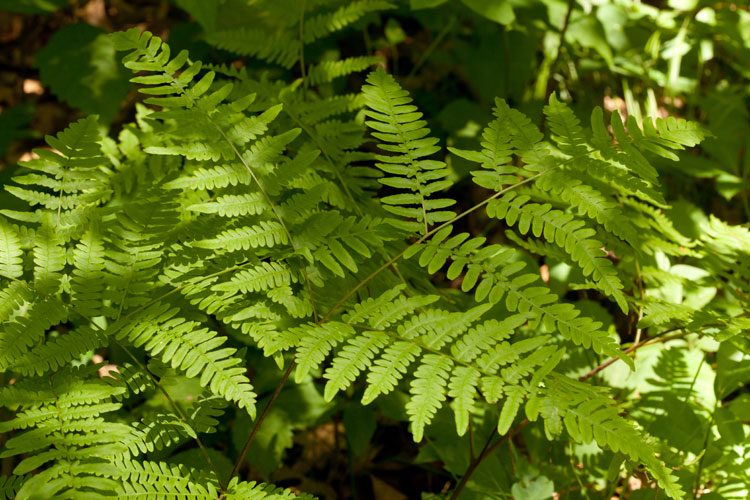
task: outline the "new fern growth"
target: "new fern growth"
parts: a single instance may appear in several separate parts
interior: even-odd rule
[[[480,415],[490,415],[495,432],[502,437],[539,420],[549,441],[562,436],[618,453],[633,467],[642,465],[670,498],[684,498],[683,488],[650,437],[609,394],[576,372],[574,353],[633,363],[610,330],[587,310],[550,289],[533,265],[538,257],[553,256],[581,273],[578,288],[600,294],[614,312],[640,311],[641,327],[668,323],[721,324],[738,332],[748,324],[692,310],[667,312],[661,321],[658,300],[642,296],[640,262],[658,249],[681,245],[658,219],[664,201],[652,155],[675,159],[674,151],[693,146],[704,137],[700,128],[683,120],[625,121],[614,112],[608,130],[597,107],[585,129],[568,106],[553,95],[544,109],[550,140],[524,115],[498,98],[478,151],[450,148],[451,153],[476,164],[470,178],[488,196],[460,214],[447,209],[457,202],[444,192],[455,185],[438,143],[406,90],[381,67],[370,73],[360,95],[319,96],[308,89],[376,63],[369,57],[313,65],[300,83],[288,86],[253,79],[246,71],[205,66],[148,33],[133,29],[112,37],[146,100],[116,139],[100,136],[95,117],[84,118],[52,138],[6,190],[30,205],[27,211],[3,210],[0,219],[0,316],[0,370],[15,381],[0,391],[0,404],[13,415],[0,426],[9,436],[2,457],[21,456],[10,477],[0,479],[0,492],[14,498],[294,498],[291,492],[218,472],[204,438],[241,412],[257,419],[251,350],[271,358],[297,382],[321,380],[324,400],[355,396],[366,406],[393,392],[404,395],[404,408],[414,440],[422,443],[443,407],[452,413],[457,436],[467,436]],[[221,47],[253,53],[288,66],[300,60],[300,46],[391,4],[364,0],[334,7],[300,22],[301,40],[288,41],[292,24],[267,23],[238,34],[218,31],[208,35]],[[492,240],[457,229],[466,215],[481,210],[508,231],[505,239]],[[190,404],[176,401],[163,382],[176,375],[193,380],[206,392]],[[168,402],[169,410],[132,419],[122,406],[157,394]],[[85,362],[90,353],[124,352],[128,360],[107,376]],[[202,469],[170,461],[168,449],[193,446],[206,462]],[[364,153],[364,127],[369,127],[380,151]],[[738,248],[714,257],[726,268]],[[460,290],[448,293],[440,286],[443,276]]]

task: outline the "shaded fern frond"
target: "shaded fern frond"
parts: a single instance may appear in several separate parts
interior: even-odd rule
[[[324,61],[309,68],[307,74],[307,80],[310,85],[316,85],[330,82],[335,79],[356,72],[362,71],[376,64],[383,62],[383,59],[378,57],[362,56],[360,57],[355,57],[334,61]]]
[[[34,296],[30,303],[23,303],[23,314],[18,315],[3,323],[3,328],[0,334],[0,370],[4,371],[8,369],[30,350],[32,346],[38,344],[48,329],[59,324],[67,319],[68,312],[61,303],[54,299]],[[55,355],[54,349],[50,354]]]
[[[89,352],[100,348],[108,344],[108,339],[97,330],[83,326],[71,332],[49,339],[43,344],[34,347],[23,355],[17,358],[12,366],[13,370],[25,375],[42,375],[48,372],[53,372],[60,368],[65,366]]]
[[[241,55],[256,57],[289,68],[298,61],[300,49],[300,43],[298,38],[285,32],[278,32],[274,33],[263,29],[247,28],[239,28],[209,32],[205,40],[217,47]]]
[[[348,3],[333,11],[319,14],[305,21],[303,30],[305,43],[309,43],[315,40],[325,36],[332,32],[340,30],[346,26],[356,21],[368,13],[392,8],[395,6],[387,1],[377,0],[358,0]]]
[[[21,488],[26,479],[26,477],[18,475],[10,475],[8,476],[0,476],[0,499],[15,499],[17,493]]]

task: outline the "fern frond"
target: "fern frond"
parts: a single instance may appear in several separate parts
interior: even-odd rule
[[[564,249],[581,268],[584,276],[591,276],[602,291],[615,300],[623,312],[627,313],[628,305],[622,290],[623,286],[612,263],[605,256],[602,243],[591,238],[595,234],[595,230],[585,227],[585,222],[575,219],[573,215],[552,208],[550,204],[528,203],[517,209],[515,193],[511,192],[496,200],[492,200],[487,207],[487,212],[491,217],[504,218],[510,226],[518,222],[518,231],[525,235],[530,230],[537,239],[543,235],[546,240]]]
[[[452,405],[456,422],[456,429],[459,436],[463,436],[466,432],[468,428],[470,415],[474,409],[477,391],[480,375],[479,371],[470,367],[460,366],[454,370],[449,382],[449,387],[448,396],[453,398]]]
[[[367,369],[375,355],[388,343],[389,337],[384,334],[373,331],[368,331],[348,341],[337,354],[329,367],[323,375],[328,381],[325,387],[324,398],[330,402],[336,394],[350,385],[363,370]]]
[[[411,425],[411,431],[415,442],[421,442],[425,426],[431,422],[435,414],[446,398],[446,386],[450,371],[454,364],[449,358],[433,354],[427,354],[422,358],[422,362],[415,372],[415,379],[412,383],[410,390],[411,398],[407,404],[406,409]]]
[[[199,203],[188,206],[186,209],[200,213],[214,213],[224,217],[232,217],[250,215],[257,215],[266,212],[269,208],[262,194],[257,192],[235,195],[226,195],[218,197],[215,201],[211,202]],[[215,184],[211,186],[205,185],[199,189],[210,189],[214,187],[226,187]]]
[[[10,367],[20,358],[29,351],[32,346],[38,343],[48,329],[59,324],[67,319],[69,313],[59,301],[49,298],[39,298],[35,297],[31,303],[24,305],[24,313],[4,323],[3,330],[0,334],[0,371],[5,371]]]
[[[292,491],[263,483],[258,483],[254,481],[248,482],[241,482],[235,477],[231,481],[225,494],[226,500],[316,500],[316,497],[305,493],[299,494],[292,492]]]
[[[144,193],[144,199],[127,203],[117,215],[117,218],[108,229],[109,240],[114,248],[109,253],[105,265],[107,273],[104,277],[106,285],[104,292],[113,305],[106,312],[108,316],[117,320],[131,308],[141,306],[149,301],[148,293],[154,286],[165,252],[165,246],[176,232],[180,220],[178,206],[166,197],[166,193],[158,192]]]
[[[21,488],[27,478],[25,476],[15,475],[8,476],[0,476],[0,499],[4,500],[7,499],[11,500],[15,498],[17,493]]]
[[[404,288],[404,285],[399,285],[383,293],[376,298],[371,297],[354,305],[352,309],[342,316],[343,321],[354,324],[361,323],[370,320],[379,318],[384,311],[389,307],[391,301],[400,295]]]
[[[114,479],[118,476],[117,470],[109,464],[108,459],[122,449],[121,440],[127,433],[127,425],[107,422],[97,416],[117,410],[120,405],[109,402],[113,389],[100,380],[89,378],[93,370],[89,368],[81,370],[67,369],[47,379],[49,398],[35,402],[33,407],[17,413],[15,418],[0,425],[0,432],[16,429],[35,428],[17,434],[7,441],[3,457],[26,454],[14,469],[14,474],[23,475],[47,464],[44,470],[28,478],[17,493],[16,498],[26,499],[41,495],[51,498],[58,494],[66,497],[100,499],[109,498],[119,482]]]
[[[198,168],[189,175],[171,181],[164,184],[165,189],[186,189],[201,190],[223,188],[228,186],[249,185],[253,183],[252,177],[248,171],[244,166],[238,163],[233,163],[226,165],[219,165],[208,169],[202,168]]]
[[[17,231],[13,225],[9,223],[5,217],[0,216],[0,275],[10,278],[18,278],[23,275],[22,258],[23,253],[19,236]]]
[[[581,179],[571,175],[565,171],[556,170],[549,172],[537,180],[536,185],[544,190],[556,193],[561,199],[577,209],[579,215],[584,215],[600,224],[610,233],[624,240],[633,248],[637,250],[641,247],[637,229],[615,202],[608,199],[593,187],[586,184]]]
[[[105,268],[105,243],[98,228],[94,225],[83,235],[73,252],[73,267],[71,283],[71,302],[74,309],[85,316],[94,317],[101,315],[101,299],[107,279]]]
[[[295,373],[295,382],[300,383],[310,371],[320,366],[334,347],[355,333],[354,328],[347,324],[336,322],[328,322],[320,325],[310,324],[295,328],[289,330],[299,339],[299,344],[295,358],[297,362]]]
[[[182,371],[189,377],[199,376],[201,386],[210,388],[211,392],[236,403],[240,408],[244,408],[250,415],[254,417],[256,396],[239,359],[232,356],[236,350],[232,348],[217,349],[227,340],[206,328],[200,328],[198,323],[178,317],[179,309],[171,307],[169,304],[156,302],[134,317],[115,324],[108,329],[108,335],[115,335],[119,339],[126,339],[136,347],[142,346],[153,356],[160,355],[161,360]]]
[[[337,78],[353,73],[362,71],[376,64],[384,62],[382,58],[378,57],[364,56],[354,57],[333,61],[324,61],[309,68],[307,74],[307,81],[309,85],[318,85],[322,83],[328,83]]]
[[[300,43],[299,39],[284,32],[272,33],[263,29],[240,28],[236,29],[220,30],[208,33],[206,39],[211,44],[217,47],[237,54],[256,57],[279,64],[284,67],[290,68],[298,61],[300,50]]]
[[[63,278],[62,271],[65,265],[65,254],[62,244],[62,240],[57,232],[53,229],[51,220],[47,219],[43,223],[41,227],[37,230],[33,252],[34,260],[34,283],[36,288],[43,292],[51,293],[55,293],[60,286]]]
[[[621,452],[633,460],[644,464],[670,498],[679,499],[684,498],[684,493],[671,470],[663,465],[656,455],[654,447],[642,437],[642,433],[629,421],[621,416],[619,410],[612,405],[612,401],[607,397],[595,392],[587,385],[578,383],[556,374],[551,380],[551,385],[545,397],[553,398],[556,406],[567,431],[574,440],[586,443],[595,440],[598,445],[616,452]]]
[[[526,392],[520,387],[516,386],[512,386],[505,389],[505,392],[507,397],[505,402],[502,407],[497,428],[498,435],[504,435],[507,433],[511,426],[515,417],[519,410]]]
[[[454,279],[466,271],[462,283],[462,290],[469,291],[476,287],[475,297],[479,302],[489,298],[490,302],[499,302],[505,296],[505,306],[510,312],[530,313],[537,323],[541,321],[548,329],[556,329],[565,338],[603,355],[621,358],[632,367],[632,360],[622,354],[616,343],[607,333],[599,330],[602,324],[585,317],[580,317],[580,312],[571,304],[558,302],[557,295],[551,293],[548,288],[540,286],[528,286],[540,280],[538,274],[519,274],[526,265],[521,261],[511,262],[513,251],[499,245],[482,246],[484,238],[469,238],[465,233],[446,239],[451,233],[452,227],[448,226],[434,234],[432,238],[421,244],[412,246],[404,257],[409,258],[421,253],[419,263],[428,268],[428,272],[436,272],[444,266],[450,258],[452,262],[448,269],[448,279]],[[507,220],[509,210],[507,203],[504,216]]]
[[[124,460],[137,457],[143,454],[166,449],[172,446],[184,443],[190,435],[187,425],[175,416],[162,413],[131,423],[127,435],[120,440],[124,450],[115,456],[114,460]]]
[[[185,427],[192,433],[191,437],[196,437],[196,433],[213,433],[217,431],[217,427],[219,423],[218,419],[223,415],[228,404],[226,400],[218,396],[214,396],[209,393],[205,393],[199,397],[192,407],[188,419],[190,424]]]
[[[683,149],[683,147],[692,147],[702,142],[707,137],[711,135],[698,123],[671,116],[666,119],[656,118],[654,130],[651,122],[647,120],[644,123],[644,133],[647,138],[653,137],[657,135],[661,139],[669,142],[670,149]]]
[[[501,321],[493,320],[486,321],[472,328],[451,347],[451,352],[459,361],[468,362],[472,361],[478,357],[480,353],[488,351],[490,347],[511,337],[516,329],[525,323],[530,316],[519,313]]]
[[[398,154],[389,156],[377,155],[377,167],[391,176],[378,179],[382,184],[406,191],[402,193],[388,196],[381,199],[385,209],[394,214],[417,221],[400,221],[398,226],[411,231],[427,234],[430,225],[452,219],[456,213],[442,209],[455,204],[455,200],[430,198],[432,194],[450,187],[451,181],[447,179],[448,171],[443,162],[425,159],[439,150],[438,139],[427,137],[430,131],[425,126],[427,121],[421,120],[422,114],[411,104],[412,100],[391,75],[380,68],[368,75],[367,84],[361,89],[368,109],[366,113],[371,120],[364,122],[376,131],[373,136],[382,141],[380,149]]]
[[[375,400],[378,396],[390,393],[402,378],[407,371],[410,365],[421,351],[420,347],[414,343],[402,341],[398,341],[385,349],[381,357],[374,362],[367,376],[367,387],[362,398],[362,404],[366,405]]]
[[[331,12],[320,14],[305,21],[303,29],[304,37],[303,39],[304,43],[310,43],[344,27],[356,21],[368,13],[394,8],[395,6],[387,1],[379,0],[355,0]]]
[[[548,105],[545,106],[544,111],[552,135],[552,139],[556,142],[560,150],[564,153],[574,157],[586,154],[588,150],[586,146],[586,137],[578,119],[570,108],[559,101],[554,93],[550,97]]]
[[[60,218],[62,211],[73,211],[101,203],[107,199],[111,193],[107,183],[107,174],[99,167],[104,165],[105,160],[101,152],[97,116],[90,116],[74,123],[55,137],[48,136],[44,139],[54,151],[43,149],[33,150],[38,158],[25,162],[20,162],[21,166],[36,173],[15,176],[13,180],[17,183],[31,188],[9,185],[4,187],[8,192],[32,205],[41,205],[51,214]]]
[[[25,375],[42,375],[48,372],[52,372],[69,364],[73,359],[79,359],[82,355],[107,345],[108,341],[106,337],[97,330],[82,326],[71,332],[49,339],[44,343],[34,347],[29,351],[16,359],[12,366],[13,370]]]
[[[117,492],[119,498],[127,498],[134,496],[166,498],[185,498],[188,494],[190,498],[214,499],[219,496],[219,490],[214,478],[208,475],[182,465],[148,461],[139,462],[127,460],[116,460],[114,464],[120,472],[123,483]]]
[[[286,244],[289,242],[285,231],[282,225],[275,221],[261,221],[257,224],[224,231],[214,238],[205,239],[193,243],[195,247],[210,249],[231,251],[243,250],[247,250],[251,248],[266,247],[273,247],[277,245]]]
[[[504,185],[518,183],[518,175],[523,175],[523,170],[510,163],[514,154],[521,155],[539,143],[543,136],[525,115],[510,108],[504,100],[498,98],[493,113],[496,119],[489,123],[482,133],[481,152],[470,151],[453,148],[448,148],[450,152],[467,160],[480,163],[484,170],[471,172],[474,182],[480,186],[497,191],[501,190]]]
[[[214,285],[213,289],[219,291],[224,291],[235,292],[239,290],[243,293],[263,291],[281,287],[298,281],[296,275],[286,266],[279,262],[263,262],[252,268],[243,270],[237,273],[228,281]]]

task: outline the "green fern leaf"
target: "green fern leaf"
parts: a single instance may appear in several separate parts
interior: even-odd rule
[[[375,400],[378,396],[390,393],[404,376],[410,364],[414,361],[421,350],[416,344],[410,342],[398,341],[386,348],[383,352],[382,356],[374,362],[367,376],[367,386],[362,398],[362,404],[366,405]]]
[[[505,391],[507,398],[502,407],[498,422],[497,430],[498,435],[502,436],[506,434],[512,425],[513,421],[519,410],[526,392],[520,387],[516,386],[505,387]]]
[[[122,485],[117,492],[118,498],[140,497],[181,498],[211,499],[219,496],[219,490],[213,478],[183,465],[171,464],[163,462],[152,462],[148,461],[138,462],[131,460],[122,460],[114,462],[121,475]]]
[[[318,15],[305,21],[303,29],[305,43],[310,43],[332,32],[340,30],[346,26],[356,21],[368,13],[394,8],[395,6],[388,2],[380,0],[355,0],[331,12]]]
[[[51,222],[46,222],[42,226],[36,233],[36,239],[33,253],[35,266],[34,273],[35,285],[40,291],[54,293],[61,284],[62,276],[62,271],[65,264],[65,256],[60,237],[51,227]]]
[[[316,65],[310,67],[307,73],[307,81],[309,85],[317,85],[330,82],[335,79],[353,73],[362,71],[376,64],[382,63],[383,59],[379,57],[363,56],[358,57],[354,57],[333,61],[324,61]]]
[[[73,262],[74,268],[72,272],[71,287],[72,304],[75,309],[82,314],[91,317],[101,316],[101,307],[100,298],[103,293],[106,281],[105,270],[105,250],[104,241],[98,229],[93,226],[84,235],[76,246],[73,252]]]
[[[201,213],[215,213],[223,217],[232,217],[248,215],[257,215],[266,212],[269,208],[262,194],[258,192],[235,195],[226,195],[218,197],[214,202],[199,203],[188,206],[187,209],[193,211]],[[209,189],[215,187],[224,187],[226,186],[211,185],[213,186],[204,185],[199,189]]]
[[[193,245],[200,248],[231,251],[244,250],[261,247],[271,247],[282,244],[287,244],[288,240],[287,235],[282,225],[275,221],[261,221],[257,224],[224,231],[216,237],[197,241]]]
[[[435,414],[446,398],[446,388],[449,372],[453,367],[453,363],[449,358],[435,354],[427,354],[422,358],[422,362],[415,372],[415,378],[412,382],[410,390],[411,398],[407,404],[406,409],[411,425],[411,431],[415,442],[421,442],[424,433],[424,429],[432,420]]]
[[[328,380],[325,387],[324,397],[325,401],[331,401],[336,394],[347,387],[354,381],[361,371],[365,370],[371,363],[373,357],[387,344],[389,336],[378,332],[364,332],[364,333],[348,341],[337,354],[323,376]]]
[[[0,371],[5,371],[10,367],[34,345],[38,343],[48,329],[66,320],[69,313],[58,300],[45,298],[41,299],[36,298],[29,304],[25,305],[24,314],[4,323],[4,328],[0,335]]]
[[[229,186],[244,185],[251,185],[253,181],[249,171],[242,165],[238,163],[234,163],[226,165],[220,165],[209,169],[199,168],[193,171],[191,175],[179,178],[163,184],[166,189],[190,189],[197,190],[216,189]]]
[[[461,366],[456,368],[450,378],[448,396],[453,398],[452,404],[455,416],[457,432],[459,436],[463,436],[466,432],[468,428],[470,415],[473,410],[477,391],[476,388],[479,382],[480,372],[473,368]]]
[[[288,285],[297,282],[297,277],[288,267],[281,263],[277,262],[263,262],[252,268],[240,271],[233,276],[229,281],[220,283],[213,286],[213,290],[233,292],[241,291],[242,293],[263,291]]]
[[[290,330],[300,339],[296,355],[297,366],[294,380],[299,384],[311,370],[319,367],[334,347],[347,338],[354,335],[354,328],[347,324],[336,322],[328,322],[320,325],[310,324]]]
[[[12,475],[8,476],[0,476],[0,499],[4,500],[7,499],[15,499],[17,493],[21,488],[26,479],[24,476]]]
[[[525,204],[517,212],[512,210],[513,206],[506,201],[512,197],[504,197],[487,206],[488,215],[499,217],[504,216],[509,225],[515,225],[515,214],[518,213],[518,230],[525,235],[530,229],[535,237],[543,236],[548,241],[564,249],[581,268],[584,276],[591,276],[603,292],[614,299],[626,314],[629,306],[622,291],[623,286],[612,263],[604,257],[603,244],[591,238],[595,233],[592,229],[584,227],[584,223],[570,215],[557,210],[552,210],[550,204]],[[503,207],[507,203],[508,208]]]
[[[447,178],[448,171],[444,163],[439,161],[424,159],[438,151],[437,139],[426,137],[430,132],[416,107],[409,104],[413,101],[392,77],[381,68],[370,74],[362,91],[366,105],[371,109],[366,112],[371,119],[365,123],[375,130],[372,135],[382,141],[380,149],[398,154],[390,156],[377,155],[377,167],[393,176],[381,178],[378,182],[407,192],[386,197],[380,200],[385,204],[384,208],[390,212],[416,221],[401,221],[398,226],[408,230],[426,234],[431,224],[447,221],[455,216],[454,212],[441,210],[454,204],[454,200],[429,198],[433,194],[447,188],[452,184]]]
[[[200,376],[199,383],[204,387],[208,386],[213,393],[235,402],[254,417],[256,396],[241,364],[240,360],[231,356],[236,350],[232,348],[216,349],[227,340],[206,328],[196,329],[197,323],[177,317],[179,310],[168,305],[157,302],[147,308],[133,318],[114,324],[108,331],[108,335],[115,335],[120,339],[126,339],[137,347],[143,346],[152,356],[160,355],[163,362],[183,371],[189,377]]]
[[[34,347],[29,351],[16,359],[12,367],[13,370],[25,375],[31,375],[35,374],[40,376],[48,372],[53,372],[86,354],[108,344],[106,337],[99,332],[86,327],[80,327],[74,331],[48,340],[43,344]]]
[[[258,483],[254,481],[248,482],[240,482],[235,476],[230,483],[224,497],[228,500],[316,500],[316,497],[305,493],[299,494],[287,489],[277,487],[263,483]]]
[[[291,67],[298,61],[300,50],[300,43],[298,39],[282,32],[274,33],[261,29],[243,28],[214,31],[207,34],[207,41],[219,48],[242,55],[251,56],[277,63],[287,68]]]
[[[0,274],[8,278],[17,278],[21,277],[23,273],[22,264],[22,253],[18,232],[4,217],[0,217]]]

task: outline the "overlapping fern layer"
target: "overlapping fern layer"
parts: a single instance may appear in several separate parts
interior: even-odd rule
[[[697,126],[679,119],[626,123],[614,112],[608,128],[598,107],[584,128],[568,106],[553,96],[544,110],[550,141],[523,115],[498,98],[478,151],[451,149],[452,154],[475,163],[471,178],[488,196],[475,207],[507,228],[507,239],[492,242],[454,229],[461,217],[446,191],[454,181],[425,120],[396,81],[381,68],[370,73],[360,95],[318,98],[304,89],[371,65],[372,59],[323,64],[309,70],[304,85],[285,86],[252,79],[243,71],[206,67],[151,35],[134,29],[113,37],[146,100],[116,138],[101,137],[95,116],[75,122],[41,148],[7,190],[31,206],[27,211],[3,210],[0,219],[0,368],[13,383],[0,390],[0,403],[14,415],[0,427],[10,437],[1,456],[22,456],[12,475],[0,480],[0,491],[14,498],[293,498],[291,492],[218,475],[201,441],[227,410],[256,415],[257,395],[248,372],[245,344],[289,368],[299,383],[309,377],[324,380],[327,401],[361,386],[364,406],[395,390],[405,394],[412,435],[419,443],[440,408],[451,407],[458,435],[465,435],[482,407],[498,406],[497,431],[502,436],[524,419],[541,422],[550,441],[565,433],[573,440],[621,453],[633,465],[642,464],[671,498],[683,498],[683,488],[647,433],[626,416],[604,389],[578,381],[570,353],[584,350],[602,359],[623,357],[617,339],[598,321],[551,290],[540,277],[531,255],[559,259],[580,272],[578,287],[599,294],[622,312],[644,309],[643,327],[671,324],[719,325],[726,336],[748,327],[740,321],[665,304],[638,293],[639,261],[656,252],[680,252],[699,244],[681,241],[660,217],[659,179],[646,154],[674,158],[672,151],[695,145],[704,136]],[[206,393],[189,407],[132,421],[122,405],[164,389],[160,379],[171,372],[196,379]],[[292,65],[299,48],[249,43],[264,33],[245,29],[240,35],[216,31],[212,36],[225,48],[275,47],[260,56]],[[206,467],[199,470],[165,460],[143,460],[154,451],[191,440],[205,453]],[[95,365],[79,363],[88,352],[124,351],[132,361],[103,376]],[[361,1],[346,6],[340,20],[387,6],[385,2]],[[335,28],[315,16],[304,24],[304,39],[314,39]],[[458,283],[464,294],[446,293],[427,277],[439,274]],[[362,153],[366,125],[378,143],[378,154]],[[733,249],[723,248],[715,265],[728,267]],[[279,43],[288,27],[278,26]],[[354,113],[364,108],[364,124]]]

